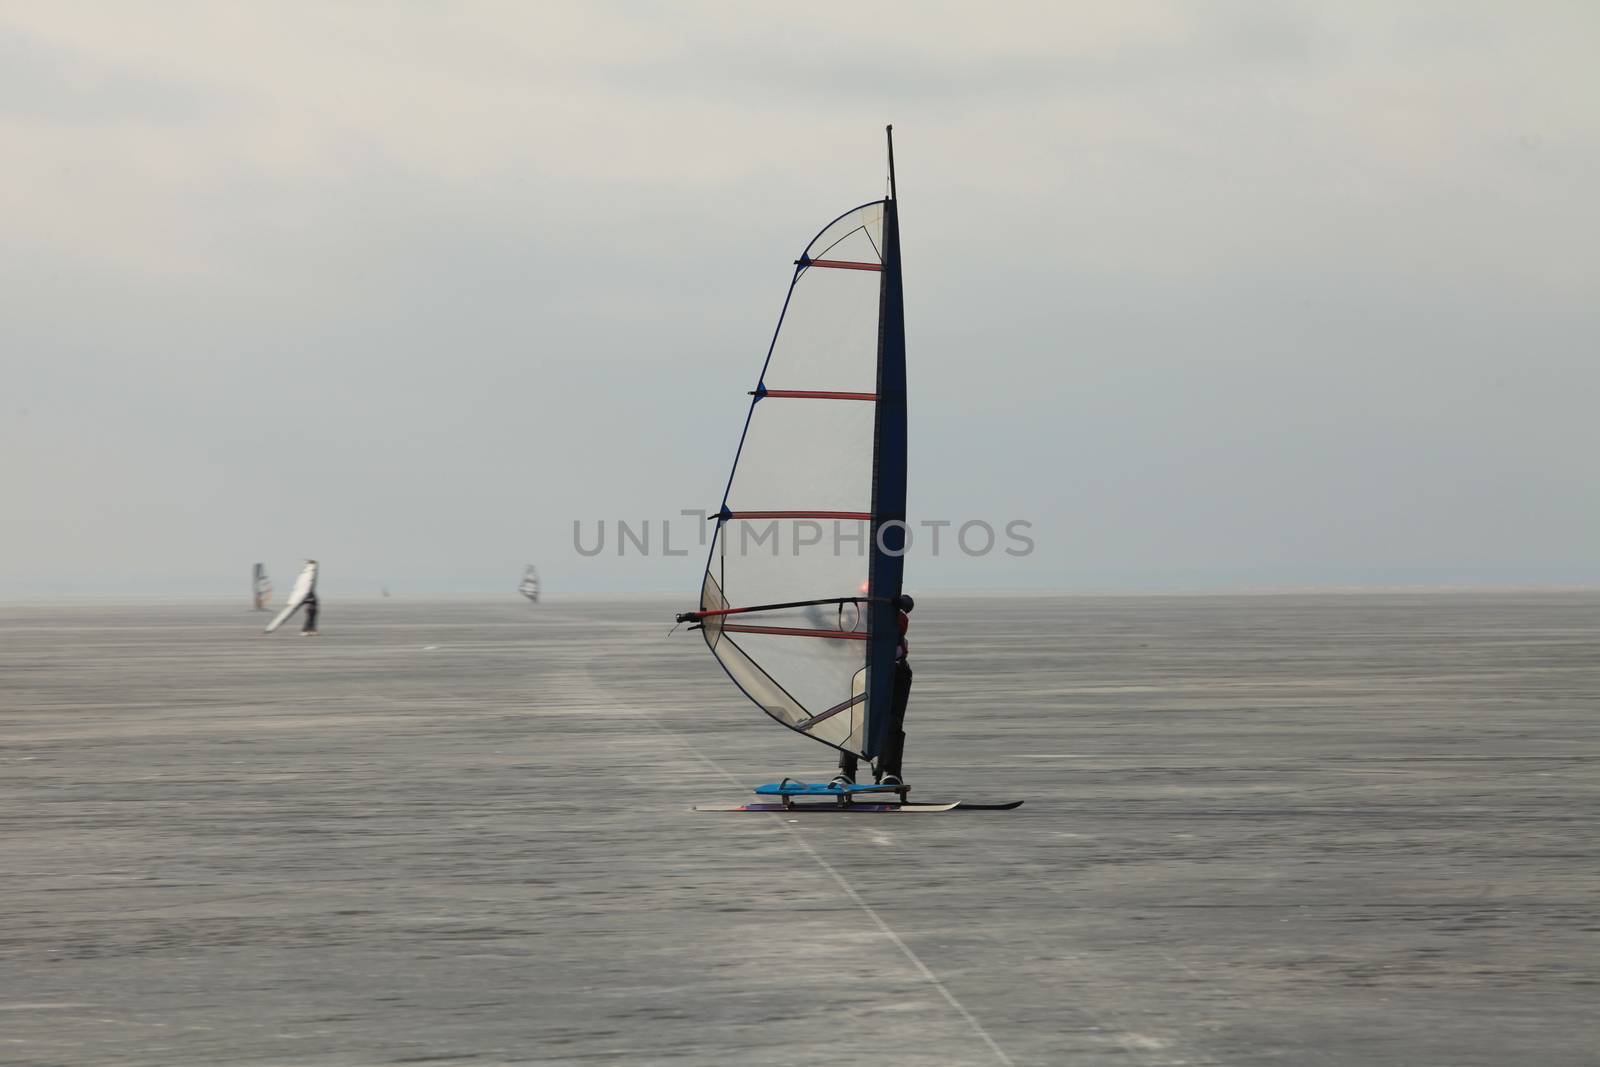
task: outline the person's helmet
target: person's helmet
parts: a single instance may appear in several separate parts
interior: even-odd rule
[[[896,599],[895,605],[900,611],[908,613],[912,611],[914,607],[914,598],[908,594],[901,594]]]

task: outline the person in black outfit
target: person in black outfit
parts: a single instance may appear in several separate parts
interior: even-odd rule
[[[909,613],[914,607],[914,599],[908,595],[903,595],[897,601],[899,626],[901,637],[896,656],[892,708],[885,749],[879,756],[876,768],[876,782],[883,785],[900,785],[905,740],[904,720],[914,673],[908,662],[909,646],[906,636],[909,625]],[[854,785],[858,769],[858,757],[852,752],[841,752],[839,771],[831,781],[831,785]]]
[[[314,589],[304,602],[305,617],[301,633],[305,635],[318,634],[317,621],[319,610],[319,602]]]

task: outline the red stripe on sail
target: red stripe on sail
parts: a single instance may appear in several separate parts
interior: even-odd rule
[[[867,640],[867,633],[846,632],[831,630],[783,627],[754,626],[726,624],[721,627],[722,632],[731,632],[835,639],[858,640]]]
[[[882,271],[881,264],[852,261],[843,261],[819,259],[801,261],[804,266],[872,271]]]
[[[872,517],[868,512],[818,511],[734,511],[726,514],[729,519],[837,519],[870,521]]]
[[[877,401],[876,393],[797,390],[767,390],[759,394],[752,390],[749,395],[760,395],[764,397],[831,399],[846,400]]]

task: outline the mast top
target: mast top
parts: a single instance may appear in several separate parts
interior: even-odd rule
[[[889,189],[889,199],[897,199],[895,184],[895,176],[892,133],[892,123],[885,127],[888,147]]]

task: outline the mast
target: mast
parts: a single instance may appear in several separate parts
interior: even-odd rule
[[[884,203],[883,238],[872,483],[867,670],[866,685],[868,717],[865,755],[873,759],[884,751],[893,702],[894,662],[899,643],[898,600],[902,590],[906,527],[907,415],[903,292],[891,125],[887,129],[890,196]]]
[[[892,123],[886,127],[888,155],[889,185],[889,199],[892,201],[896,199],[895,173],[892,138]]]

